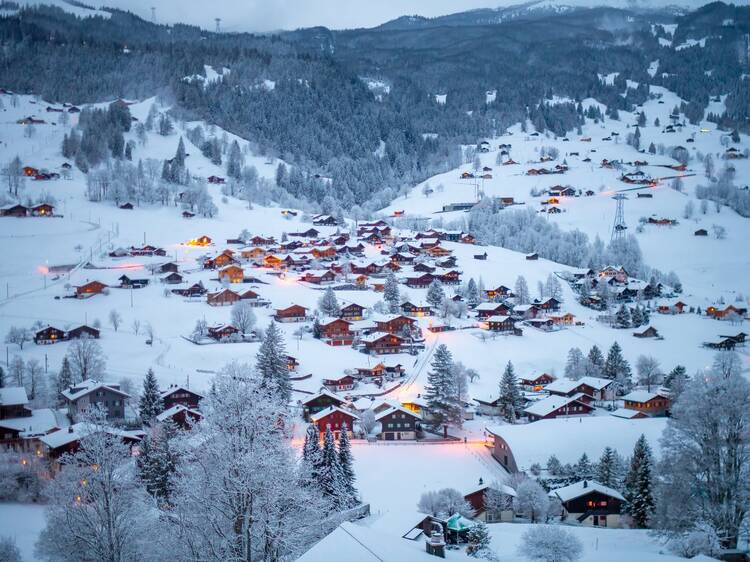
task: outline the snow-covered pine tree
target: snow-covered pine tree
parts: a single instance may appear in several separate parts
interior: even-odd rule
[[[137,458],[137,464],[139,475],[149,493],[160,501],[168,503],[173,489],[173,479],[178,461],[178,454],[174,445],[174,439],[178,433],[177,426],[168,418],[156,428],[152,429],[143,441],[143,445],[146,452]]]
[[[515,299],[515,303],[521,305],[528,304],[530,301],[530,295],[527,282],[524,276],[520,275],[517,279],[515,283],[514,289]]]
[[[357,494],[358,495],[355,485],[356,478],[353,467],[353,460],[347,426],[345,422],[339,435],[338,450],[339,461],[342,477],[342,485],[345,496],[345,502],[347,507],[352,507],[358,504]]]
[[[618,310],[615,317],[615,327],[623,329],[629,328],[631,325],[631,315],[629,309],[623,304]]]
[[[291,395],[291,385],[289,379],[288,359],[286,354],[284,341],[281,333],[273,321],[271,321],[257,354],[257,370],[265,386],[275,386],[281,400],[286,405]]]
[[[590,350],[586,361],[585,372],[586,376],[600,377],[603,370],[605,361],[602,353],[597,345],[593,345]]]
[[[677,365],[667,374],[662,385],[670,391],[670,398],[673,404],[676,401],[690,378],[687,375],[685,367],[681,365]]]
[[[441,282],[436,278],[430,285],[427,292],[426,298],[426,302],[434,308],[438,308],[443,302],[445,298],[445,293]]]
[[[593,478],[594,474],[594,467],[591,462],[586,452],[584,452],[581,456],[577,462],[573,467],[574,471],[575,478],[579,480],[585,480]]]
[[[598,482],[606,486],[619,490],[622,485],[622,480],[624,468],[622,459],[614,448],[606,446],[597,464],[596,468],[595,477]]]
[[[647,527],[654,510],[655,502],[653,493],[652,470],[652,455],[650,447],[644,435],[641,435],[635,445],[628,472],[624,484],[625,510],[632,518],[638,529]]]
[[[313,337],[316,339],[321,339],[322,335],[322,328],[320,322],[318,318],[315,318],[313,322],[312,331]]]
[[[319,441],[319,432],[315,424],[312,423],[307,426],[302,454],[303,472],[304,477],[309,478],[317,484],[322,462],[322,453]]]
[[[577,347],[574,347],[569,350],[565,370],[565,376],[572,380],[579,380],[585,373],[585,364],[586,360],[581,350]]]
[[[472,277],[468,282],[467,286],[466,297],[467,305],[470,307],[476,307],[480,301],[480,297],[478,288],[476,283]]]
[[[398,313],[400,304],[400,295],[398,281],[393,271],[391,271],[386,278],[384,289],[383,298],[388,308],[388,312],[392,314]]]
[[[428,374],[428,381],[425,390],[425,398],[435,426],[439,426],[449,421],[451,393],[451,378],[453,370],[453,363],[452,356],[445,344],[440,344],[435,351],[431,365],[431,369]]]
[[[163,403],[153,369],[149,368],[143,382],[143,389],[139,403],[139,414],[142,422],[147,425],[152,425],[155,419],[163,410]]]
[[[549,274],[545,286],[545,290],[547,297],[557,299],[558,301],[562,301],[562,287],[560,282],[558,278],[555,274]]]
[[[323,295],[319,300],[318,304],[320,312],[326,316],[337,317],[340,313],[340,307],[336,296],[332,288],[328,286]]]
[[[499,395],[498,404],[505,420],[511,423],[515,422],[517,418],[517,413],[520,409],[522,405],[522,398],[520,388],[516,378],[514,368],[511,361],[508,361],[500,382]]]
[[[631,321],[632,327],[638,327],[644,324],[643,320],[642,309],[640,306],[635,306],[631,311]]]
[[[491,538],[487,526],[484,522],[480,521],[470,529],[467,535],[468,544],[466,548],[466,553],[470,556],[477,558],[486,558],[485,554],[490,551]]]
[[[646,325],[650,322],[650,312],[649,308],[644,306],[641,311],[643,324]]]
[[[321,464],[318,479],[322,492],[331,502],[333,509],[340,510],[346,507],[346,496],[344,486],[344,479],[340,464],[339,458],[333,433],[329,424],[326,428],[324,435],[323,445],[321,455]]]

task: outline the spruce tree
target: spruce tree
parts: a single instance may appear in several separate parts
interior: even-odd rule
[[[631,327],[631,317],[629,309],[623,304],[619,309],[616,314],[615,319],[615,327],[623,329]]]
[[[518,276],[514,288],[515,299],[515,303],[521,305],[528,304],[530,301],[530,295],[527,282],[524,276]]]
[[[480,297],[477,285],[473,278],[471,278],[468,283],[466,297],[468,307],[476,307],[480,302]]]
[[[384,289],[383,298],[388,308],[388,312],[392,314],[398,313],[400,304],[400,296],[398,282],[394,273],[391,271],[386,278]]]
[[[644,435],[641,435],[635,445],[628,472],[624,484],[625,510],[632,518],[637,528],[646,528],[654,510],[655,503],[653,493],[652,470],[652,455],[650,447]]]
[[[565,370],[565,376],[572,380],[578,380],[585,374],[585,366],[586,360],[581,350],[577,347],[574,347],[569,350]]]
[[[677,399],[686,385],[689,379],[688,378],[685,367],[681,365],[676,365],[666,376],[663,382],[663,386],[669,390],[672,403],[676,402]]]
[[[5,384],[5,373],[2,367],[0,365],[0,388],[4,388]]]
[[[600,377],[603,370],[605,361],[602,353],[597,345],[593,345],[589,352],[586,363],[586,376]]]
[[[286,405],[291,395],[291,385],[289,379],[288,359],[286,353],[282,334],[273,321],[271,321],[257,354],[257,369],[265,386],[275,386],[278,392],[280,400]]]
[[[631,310],[631,319],[632,327],[638,327],[644,324],[643,319],[642,310],[640,306],[637,306]]]
[[[307,426],[302,454],[303,478],[307,479],[317,487],[319,484],[319,479],[322,463],[322,453],[319,441],[319,431],[315,424],[312,423]]]
[[[425,398],[428,404],[428,409],[432,416],[434,425],[438,426],[448,422],[450,417],[451,403],[451,391],[452,385],[450,380],[453,369],[453,362],[451,353],[444,344],[440,344],[436,349],[428,376],[428,380],[425,390]]]
[[[163,402],[153,370],[150,367],[143,381],[143,389],[139,403],[139,412],[141,420],[145,425],[152,425],[155,419],[163,410]]]
[[[622,460],[615,450],[608,446],[606,446],[603,452],[596,467],[596,480],[600,483],[614,489],[620,489],[622,482],[622,477],[623,469]]]
[[[591,479],[594,474],[594,468],[585,451],[579,459],[573,468],[576,479],[580,480],[584,480]]]
[[[443,302],[445,298],[445,293],[441,282],[437,279],[433,280],[428,289],[426,297],[426,302],[434,308],[438,308]]]
[[[178,461],[178,455],[174,445],[174,439],[178,433],[178,427],[168,418],[156,428],[152,430],[143,440],[141,453],[137,459],[137,465],[139,476],[149,493],[161,502],[168,503],[174,487],[174,477]]]
[[[318,318],[314,318],[312,329],[313,337],[316,339],[321,339],[322,335],[322,328]]]
[[[522,403],[522,397],[519,385],[515,375],[514,368],[511,361],[508,361],[500,382],[498,405],[505,420],[511,423],[515,422],[517,418],[517,412],[521,409]]]
[[[327,425],[324,436],[324,440],[321,455],[321,464],[318,479],[322,492],[331,502],[332,508],[338,511],[345,507],[345,495],[343,485],[343,476],[341,468],[334,438],[330,425]]]
[[[344,423],[339,437],[338,450],[339,460],[342,476],[342,485],[345,496],[345,500],[348,507],[353,507],[358,503],[357,496],[357,491],[355,485],[356,478],[353,467],[353,460],[347,427]]]
[[[319,300],[318,304],[320,312],[326,316],[337,317],[340,313],[340,307],[336,296],[332,288],[328,286],[323,295]]]
[[[486,524],[479,520],[468,532],[467,537],[468,545],[466,548],[466,553],[470,556],[477,558],[488,558],[484,555],[489,551],[489,547],[491,542],[491,537]]]
[[[624,360],[620,347],[617,341],[615,341],[610,348],[602,372],[602,377],[613,380],[617,378],[618,373]]]

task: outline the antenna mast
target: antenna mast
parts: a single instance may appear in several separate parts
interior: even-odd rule
[[[611,242],[624,239],[627,228],[624,216],[624,201],[628,198],[623,194],[616,194],[613,198],[616,202],[616,212],[611,237]]]

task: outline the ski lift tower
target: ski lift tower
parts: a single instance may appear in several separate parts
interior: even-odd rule
[[[623,194],[621,193],[614,196],[613,198],[616,202],[616,213],[611,235],[611,242],[624,239],[627,228],[624,216],[624,201],[628,198]]]

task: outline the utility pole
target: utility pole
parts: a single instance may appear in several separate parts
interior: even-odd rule
[[[151,9],[151,17],[152,23],[156,23],[156,8],[152,6]]]
[[[221,18],[215,18],[216,26],[216,33],[220,33],[221,32],[220,21],[221,23]]]
[[[48,370],[48,357],[46,352],[44,357],[45,359],[45,374],[47,374]]]

